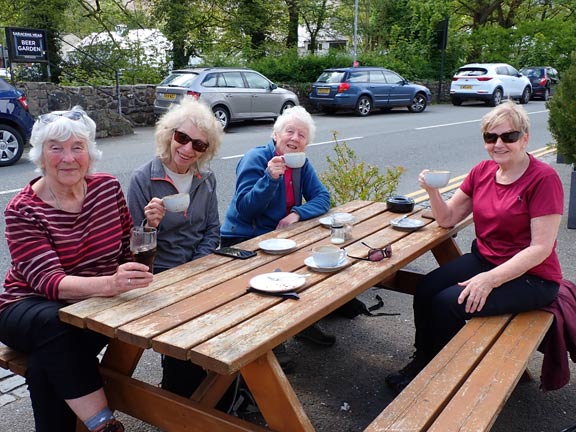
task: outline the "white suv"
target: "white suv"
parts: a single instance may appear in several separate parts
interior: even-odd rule
[[[501,103],[504,98],[508,99],[518,99],[521,104],[528,104],[532,91],[530,80],[516,69],[510,65],[502,63],[477,63],[473,64],[469,64],[459,68],[452,80],[450,91],[451,100],[453,105],[460,106],[464,100],[481,100],[486,102],[490,106],[495,106]]]

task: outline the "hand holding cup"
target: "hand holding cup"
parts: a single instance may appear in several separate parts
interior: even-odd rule
[[[450,179],[450,171],[442,170],[424,170],[421,174],[421,179],[428,187],[436,189],[441,188],[447,185]]]

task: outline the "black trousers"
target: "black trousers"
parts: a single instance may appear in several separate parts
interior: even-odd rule
[[[42,296],[20,300],[6,309],[0,314],[0,340],[6,345],[29,355],[26,377],[32,404],[37,432],[75,432],[76,416],[63,400],[77,398],[91,393],[102,387],[102,380],[99,373],[97,356],[109,340],[104,336],[63,323],[58,317],[58,310],[66,305],[60,302],[48,300]]]
[[[526,274],[509,281],[491,291],[481,312],[465,313],[465,302],[459,305],[457,300],[463,288],[457,284],[483,272],[488,271],[496,266],[483,259],[473,242],[472,251],[429,273],[417,287],[413,303],[416,332],[415,347],[418,354],[431,360],[464,325],[467,320],[475,316],[490,316],[534,310],[548,305],[556,298],[559,288],[559,284]]]

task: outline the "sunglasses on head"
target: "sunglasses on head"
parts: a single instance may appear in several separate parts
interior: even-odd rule
[[[487,132],[483,133],[483,138],[486,143],[492,144],[496,143],[499,137],[504,143],[512,143],[517,142],[520,137],[523,136],[523,132],[519,131],[514,131],[510,132],[506,132],[501,134],[491,133]]]
[[[44,114],[39,116],[38,120],[46,124],[51,123],[63,117],[76,121],[81,119],[84,114],[79,111],[65,111],[61,112],[56,112]]]
[[[382,248],[374,248],[363,242],[361,244],[369,248],[367,258],[358,257],[347,255],[352,258],[370,261],[375,262],[381,261],[385,258],[391,258],[392,254],[392,249],[390,243]]]
[[[209,144],[201,140],[192,138],[185,133],[174,129],[173,136],[174,139],[178,144],[185,145],[191,142],[192,143],[192,147],[195,151],[204,153],[208,148]]]

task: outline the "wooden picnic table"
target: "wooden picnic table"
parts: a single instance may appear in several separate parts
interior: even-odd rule
[[[385,202],[353,201],[330,211],[350,212],[356,217],[352,238],[343,245],[351,256],[366,256],[368,250],[361,241],[377,249],[391,243],[393,253],[391,258],[373,262],[350,258],[345,268],[333,273],[312,272],[304,263],[314,246],[329,243],[330,230],[321,225],[318,218],[301,222],[241,243],[238,247],[258,251],[257,256],[244,261],[213,254],[156,275],[150,288],[132,291],[112,298],[90,298],[62,309],[59,316],[65,322],[109,336],[111,340],[102,361],[105,389],[111,404],[114,408],[168,431],[224,431],[270,430],[291,432],[315,430],[273,353],[272,349],[379,282],[408,292],[413,288],[413,280],[404,267],[430,250],[441,264],[461,254],[452,236],[472,222],[470,217],[451,229],[440,228],[433,220],[422,217],[423,209],[418,207],[411,217],[424,221],[426,226],[412,233],[392,229],[389,221],[402,215],[387,211]],[[153,349],[159,353],[194,362],[209,371],[206,379],[190,399],[183,398],[131,377],[144,349]],[[213,409],[239,371],[258,404],[269,430]],[[246,291],[251,277],[278,269],[287,272],[310,273],[296,300],[267,296]],[[266,254],[258,248],[259,241],[271,238],[289,238],[297,242],[297,249],[285,255]]]

